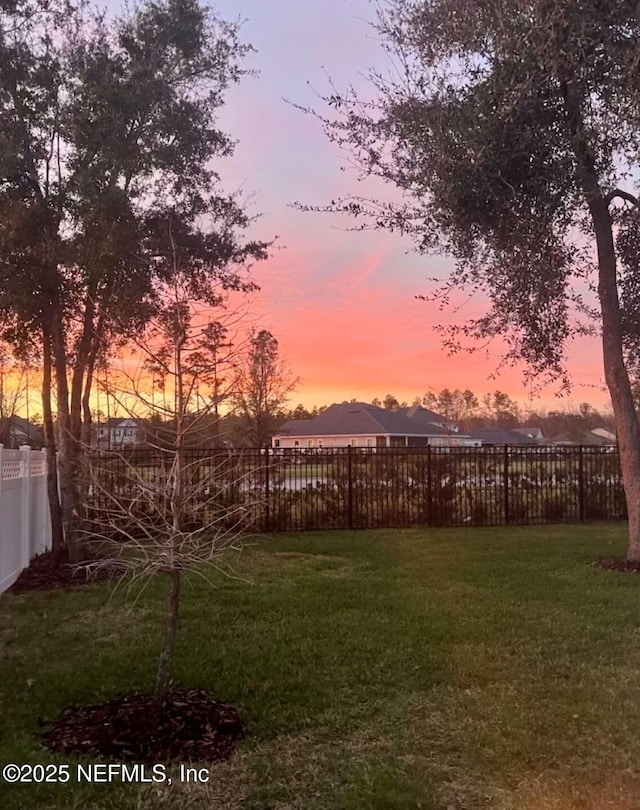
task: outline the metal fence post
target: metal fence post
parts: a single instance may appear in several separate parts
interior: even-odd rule
[[[432,525],[433,506],[432,499],[432,474],[431,451],[431,445],[427,445],[427,527]]]
[[[578,471],[578,494],[579,516],[579,521],[584,523],[585,507],[584,477],[583,473],[584,471],[583,446],[579,444]]]
[[[348,445],[347,452],[347,470],[348,474],[347,485],[347,525],[348,529],[353,529],[353,481],[352,454],[353,450],[352,445]]]
[[[269,449],[268,445],[265,449],[265,509],[264,513],[265,519],[265,530],[269,532],[270,524],[270,462]]]
[[[505,443],[504,450],[504,472],[503,476],[504,490],[504,505],[505,523],[508,525],[510,521],[509,498],[509,485],[508,470],[509,446]]]

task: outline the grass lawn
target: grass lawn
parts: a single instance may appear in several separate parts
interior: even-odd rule
[[[120,693],[151,688],[160,641],[166,582],[154,580],[137,600],[104,584],[69,591],[0,596],[0,764],[71,762],[73,777],[69,784],[7,785],[0,780],[0,806],[5,810],[108,810],[267,810],[365,810],[479,810],[637,810],[640,806],[640,576],[596,569],[588,564],[594,558],[624,553],[624,526],[592,526],[337,532],[280,535],[257,543],[232,563],[238,578],[214,577],[215,587],[191,574],[186,583],[174,675],[181,686],[205,688],[239,708],[251,731],[228,762],[213,765],[207,785],[76,784],[74,758],[53,756],[38,744],[39,718],[54,719],[69,703],[98,703]]]

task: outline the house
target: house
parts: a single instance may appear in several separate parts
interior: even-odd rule
[[[539,442],[534,438],[519,432],[502,428],[487,428],[475,430],[471,434],[472,438],[480,441],[483,446],[502,446],[506,445],[519,446],[538,446]]]
[[[607,444],[612,445],[617,444],[617,439],[616,434],[604,428],[595,428],[588,432],[597,437],[604,439]]]
[[[35,449],[41,449],[44,445],[44,432],[42,427],[35,425],[24,418],[17,415],[14,415],[1,421],[0,428],[0,440],[5,448],[18,448],[25,445],[28,445]]]
[[[446,420],[437,414],[419,407],[405,408],[392,411],[364,403],[335,403],[313,419],[290,420],[282,426],[272,440],[273,448],[313,448],[344,447],[348,446],[366,448],[434,446],[432,447],[479,446],[479,442],[443,426]]]
[[[97,424],[95,430],[98,446],[105,447],[108,449],[118,449],[127,446],[132,446],[140,442],[142,438],[142,425],[140,420],[129,418],[110,418],[106,422]]]
[[[548,438],[544,443],[551,446],[579,446],[608,447],[612,448],[616,446],[616,439],[615,435],[605,429],[597,428],[596,429],[578,434],[573,438],[566,433],[561,434]]]

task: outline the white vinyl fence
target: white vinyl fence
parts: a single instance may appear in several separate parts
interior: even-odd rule
[[[45,451],[34,451],[25,446],[18,450],[6,450],[0,444],[0,594],[10,586],[34,556],[51,548],[51,527],[47,491]]]

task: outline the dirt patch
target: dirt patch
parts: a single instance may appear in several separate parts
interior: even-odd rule
[[[235,708],[214,700],[203,690],[176,690],[168,693],[161,702],[149,694],[135,694],[98,705],[70,707],[43,735],[44,742],[53,752],[85,754],[114,761],[130,761],[144,763],[182,761],[210,762],[223,759],[229,756],[236,741],[244,736],[244,726]]]
[[[5,593],[22,593],[35,590],[47,590],[85,585],[89,583],[111,579],[121,576],[122,572],[116,569],[105,566],[75,566],[70,564],[66,552],[46,552],[33,558],[28,568],[24,569],[17,579]]]
[[[640,562],[630,562],[623,558],[603,558],[593,563],[593,566],[602,569],[633,573],[640,573]]]
[[[513,807],[521,807],[530,810],[636,810],[640,805],[640,780],[636,774],[628,772],[612,772],[598,780],[598,774],[586,774],[576,775],[570,783],[554,781],[553,776],[548,782],[543,776],[536,779],[534,784],[522,784],[509,802],[499,805],[502,810],[509,810]]]

